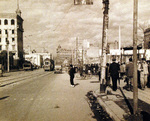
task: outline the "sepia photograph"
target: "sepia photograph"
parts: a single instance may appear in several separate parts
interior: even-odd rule
[[[0,113],[0,121],[150,121],[150,4],[149,0],[0,0]]]

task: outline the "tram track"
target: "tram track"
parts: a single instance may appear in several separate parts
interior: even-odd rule
[[[4,87],[8,85],[14,84],[15,83],[24,81],[32,78],[33,79],[45,76],[54,72],[49,72],[45,73],[43,72],[39,72],[37,73],[31,73],[23,76],[19,76],[17,77],[11,78],[1,81],[0,82],[0,87]]]

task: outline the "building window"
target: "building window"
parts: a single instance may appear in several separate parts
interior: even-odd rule
[[[16,41],[14,40],[16,39],[12,38],[12,42]]]
[[[14,34],[14,30],[12,30],[12,34]]]
[[[1,19],[0,21],[0,26],[1,24]]]
[[[0,45],[0,50],[2,50],[2,45]]]
[[[6,35],[8,33],[6,29],[5,32]]]
[[[1,39],[0,37],[0,41],[1,43]]]
[[[5,19],[4,21],[4,25],[8,25],[8,20]]]
[[[5,40],[7,43],[7,38]]]
[[[14,26],[15,22],[12,18],[11,23],[12,26],[13,24]]]
[[[1,28],[0,30],[0,35],[1,33]]]

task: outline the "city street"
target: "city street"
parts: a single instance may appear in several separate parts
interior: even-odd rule
[[[40,70],[13,72],[4,74],[4,77],[0,77],[0,84],[1,82],[0,93],[1,97],[0,98],[0,120],[3,121],[61,121],[96,121],[96,119],[92,118],[93,114],[88,104],[86,95],[89,91],[98,89],[99,87],[98,78],[94,77],[91,79],[86,80],[82,80],[78,77],[75,78],[75,82],[76,86],[74,88],[70,86],[69,78],[68,74],[64,72],[63,74],[54,74],[53,72],[49,72],[49,71],[46,72],[42,69],[38,69]]]

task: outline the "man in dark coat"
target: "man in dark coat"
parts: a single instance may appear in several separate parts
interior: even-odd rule
[[[119,72],[120,68],[119,64],[115,62],[117,60],[115,59],[111,60],[114,62],[110,64],[110,68],[109,69],[110,75],[112,79],[113,89],[115,92],[117,89],[117,81],[119,78]]]
[[[71,63],[69,72],[70,78],[70,83],[72,87],[74,87],[74,83],[73,78],[74,80],[75,69],[74,69],[72,64]]]

